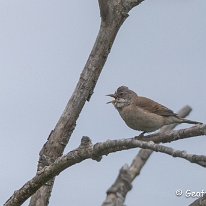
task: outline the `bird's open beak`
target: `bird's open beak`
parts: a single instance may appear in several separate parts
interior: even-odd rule
[[[114,94],[109,94],[105,96],[110,96],[111,97],[116,98],[116,95]]]
[[[116,99],[116,95],[114,94],[109,94],[105,96],[109,96],[112,97]],[[112,103],[114,103],[116,101],[114,100],[107,102],[107,104]]]

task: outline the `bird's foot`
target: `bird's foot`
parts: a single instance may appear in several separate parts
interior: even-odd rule
[[[140,134],[140,135],[136,137],[137,139],[142,138],[145,136],[143,135],[147,132],[143,132],[141,133]]]

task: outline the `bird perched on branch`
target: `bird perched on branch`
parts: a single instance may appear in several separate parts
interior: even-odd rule
[[[125,86],[120,86],[114,94],[106,95],[114,98],[114,100],[110,101],[114,106],[118,111],[120,115],[127,125],[129,127],[135,130],[142,131],[141,135],[147,132],[151,132],[155,131],[159,129],[163,126],[175,123],[202,124],[201,122],[193,121],[179,117],[176,113],[164,106],[150,99],[145,97],[139,96],[136,93]]]

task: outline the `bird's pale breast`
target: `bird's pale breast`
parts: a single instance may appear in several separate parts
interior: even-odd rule
[[[122,108],[119,112],[121,116],[127,125],[131,128],[135,130],[143,131],[147,132],[151,132],[156,130],[160,128],[164,125],[164,119],[162,116],[149,112],[138,107],[131,109],[131,106],[133,105],[129,105]]]

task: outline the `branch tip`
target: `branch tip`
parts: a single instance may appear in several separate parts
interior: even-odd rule
[[[92,143],[91,139],[87,136],[83,136],[81,140],[80,148],[81,147],[87,147],[92,145]]]
[[[202,124],[198,125],[202,128],[200,129],[203,129],[204,134],[206,135],[206,125],[204,124]]]
[[[129,169],[129,165],[128,164],[124,164],[120,170],[121,171],[119,172],[124,171]]]

